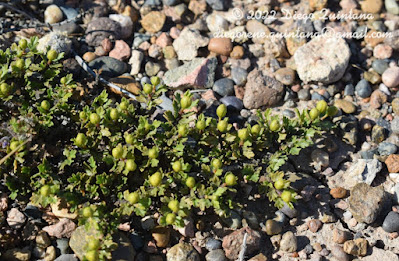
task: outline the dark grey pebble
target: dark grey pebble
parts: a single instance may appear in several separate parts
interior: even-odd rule
[[[382,142],[378,145],[378,149],[379,155],[383,156],[387,156],[396,153],[397,149],[397,146],[394,144],[387,142]]]
[[[89,66],[93,69],[102,70],[101,76],[110,77],[116,77],[126,72],[128,68],[127,69],[127,64],[121,61],[111,57],[105,56],[97,58],[89,63]]]
[[[234,81],[228,78],[223,78],[218,80],[214,83],[212,90],[213,89],[214,92],[223,97],[227,96],[231,96],[234,95]]]
[[[220,102],[221,102],[227,106],[227,108],[232,110],[239,111],[242,109],[243,109],[243,102],[241,100],[234,96],[227,96],[222,98],[221,97]]]
[[[350,96],[354,95],[355,89],[353,85],[351,84],[347,84],[345,87],[344,92],[344,96]]]
[[[246,84],[248,74],[246,70],[242,68],[238,67],[233,67],[231,71],[231,77],[235,83],[236,85],[241,86],[245,85],[245,82]]]
[[[396,212],[392,211],[390,212],[389,212],[384,221],[382,225],[383,230],[389,233],[394,232],[398,232],[399,230],[399,214]]]
[[[365,98],[370,97],[371,93],[372,93],[372,89],[368,81],[364,79],[361,79],[357,84],[355,88],[356,94],[362,98]]]
[[[221,249],[217,249],[209,252],[205,257],[206,261],[227,261],[226,257],[225,256],[224,251]]]
[[[205,248],[209,251],[219,249],[223,248],[222,247],[222,242],[219,240],[212,238],[208,238],[205,244]]]
[[[299,100],[305,101],[309,100],[311,96],[310,93],[309,89],[302,89],[298,91],[297,95]]]
[[[379,60],[374,60],[372,64],[372,68],[378,73],[381,75],[385,70],[389,68],[389,66],[388,62],[384,60],[381,60],[377,59]]]

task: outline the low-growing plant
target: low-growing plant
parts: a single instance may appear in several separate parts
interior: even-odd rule
[[[8,188],[12,196],[30,196],[31,202],[45,208],[60,199],[67,203],[71,210],[79,212],[79,225],[84,225],[89,229],[96,229],[101,236],[90,241],[86,248],[85,259],[90,260],[109,260],[111,251],[116,248],[111,236],[121,222],[132,216],[159,215],[158,223],[163,226],[173,225],[177,227],[184,226],[184,221],[192,214],[192,210],[213,211],[221,217],[227,217],[232,209],[242,207],[239,200],[235,198],[245,184],[250,184],[264,194],[279,208],[287,204],[291,207],[296,195],[280,169],[291,155],[298,155],[301,150],[313,144],[314,137],[332,126],[327,118],[336,114],[336,109],[320,101],[313,110],[296,111],[297,117],[293,119],[272,114],[270,109],[258,112],[258,123],[237,129],[228,121],[226,105],[220,105],[217,109],[217,119],[193,112],[197,104],[190,92],[176,94],[173,100],[173,111],[166,111],[161,120],[154,116],[154,108],[162,102],[160,96],[166,89],[158,77],[153,77],[134,102],[122,97],[117,103],[104,91],[83,107],[69,100],[73,86],[71,75],[59,79],[61,54],[55,55],[52,50],[42,54],[36,50],[37,39],[30,39],[26,49],[16,45],[0,55],[3,73],[0,78],[0,84],[10,84],[2,90],[1,120],[13,128],[16,135],[2,151],[3,155],[17,149],[21,139],[16,137],[32,137],[29,146],[22,147],[10,157],[1,167],[7,181]],[[63,121],[68,122],[68,131],[47,142],[44,135],[51,130],[65,126]],[[52,155],[49,145],[62,147],[62,155]],[[30,118],[29,124],[24,123]]]

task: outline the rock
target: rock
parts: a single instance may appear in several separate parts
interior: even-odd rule
[[[46,51],[47,47],[49,47],[54,50],[60,53],[64,52],[66,55],[70,52],[72,45],[72,41],[68,38],[66,34],[61,32],[51,32],[39,39],[39,42],[37,48],[40,51]]]
[[[227,30],[228,28],[228,22],[222,16],[215,13],[212,13],[206,17],[206,23],[208,28],[210,32],[222,32]]]
[[[370,106],[376,109],[382,108],[380,107],[387,102],[388,98],[388,96],[380,90],[376,90],[371,94],[370,99]]]
[[[384,127],[377,125],[375,125],[372,129],[371,138],[373,142],[378,144],[379,143],[385,140],[385,134],[386,132]]]
[[[367,252],[367,248],[368,244],[367,240],[363,238],[356,238],[358,239],[346,241],[344,244],[343,249],[346,253],[357,256],[365,256]]]
[[[382,80],[385,85],[389,88],[394,88],[398,86],[399,84],[399,67],[391,67],[387,69],[386,69],[382,75]]]
[[[309,220],[307,224],[310,231],[314,233],[315,233],[321,228],[322,224],[322,222],[320,220],[316,219],[311,219],[313,220]]]
[[[344,39],[340,38],[319,36],[319,37],[314,38],[306,44],[298,48],[294,55],[294,59],[297,67],[297,71],[300,79],[306,83],[311,81],[326,83],[324,84],[335,82],[342,78],[348,65],[349,59],[351,54],[349,48]]]
[[[97,58],[97,55],[93,52],[86,52],[82,57],[85,61],[86,62],[88,63],[92,61],[96,58]]]
[[[336,227],[333,231],[333,240],[335,243],[342,244],[348,240],[349,240],[350,236],[350,233],[346,231],[341,230],[337,228]]]
[[[46,250],[45,248],[41,248],[36,246],[36,247],[33,248],[32,253],[33,256],[39,259],[43,259],[44,258],[46,254]]]
[[[140,71],[142,62],[144,57],[143,53],[137,50],[132,50],[131,59],[130,57],[129,63],[131,66],[131,70],[130,74],[133,76],[138,74]]]
[[[229,56],[233,49],[233,45],[231,40],[228,38],[212,38],[209,40],[208,49],[209,51],[220,55]]]
[[[222,98],[221,97],[220,102],[221,102],[227,106],[229,112],[230,111],[241,111],[243,108],[243,103],[241,100],[234,96],[226,96]]]
[[[392,154],[396,153],[397,149],[397,146],[391,143],[387,142],[382,142],[378,145],[378,149],[379,155],[384,156],[388,156]]]
[[[79,13],[78,9],[76,9],[71,7],[63,6],[58,7],[61,9],[67,20],[68,19],[72,19],[76,18],[79,14]]]
[[[50,246],[51,242],[46,232],[44,231],[39,231],[37,235],[35,241],[36,241],[36,245],[41,248],[48,248],[46,247]]]
[[[172,59],[176,57],[176,53],[173,47],[174,46],[167,46],[163,48],[163,52],[165,59]]]
[[[240,215],[240,214],[233,210],[230,215],[226,218],[223,219],[223,222],[231,229],[235,230],[241,227],[242,223],[242,219]]]
[[[129,46],[125,41],[121,40],[116,40],[115,43],[114,49],[110,51],[109,56],[116,59],[121,60],[121,61],[126,60],[130,57],[131,53],[131,50]]]
[[[255,256],[248,260],[249,261],[267,261],[267,257],[262,253],[259,253],[259,254]]]
[[[60,22],[63,20],[63,13],[62,11],[57,5],[53,4],[51,5],[49,5],[44,12],[44,16],[45,22],[46,23],[52,24]]]
[[[352,113],[356,112],[356,107],[352,102],[342,99],[336,99],[334,103],[335,106],[340,109],[344,112],[348,114],[352,114]]]
[[[257,69],[255,69],[249,73],[245,89],[243,104],[248,109],[257,109],[264,106],[269,107],[276,105],[282,98],[284,92],[284,88],[282,84],[274,79],[268,76],[262,74],[262,72]]]
[[[68,254],[69,252],[69,239],[65,238],[60,238],[62,239],[57,239],[56,242],[57,247],[59,250],[61,254],[61,255]]]
[[[205,248],[209,251],[219,249],[223,248],[222,247],[222,242],[219,240],[211,238],[208,238],[208,239],[205,244]]]
[[[275,76],[276,80],[280,81],[281,83],[285,85],[292,85],[295,79],[295,71],[289,68],[280,68],[282,69],[278,69],[275,73]]]
[[[346,253],[344,251],[341,246],[336,245],[331,248],[331,254],[339,261],[348,261],[350,260],[350,256]]]
[[[374,60],[372,64],[372,68],[378,73],[381,75],[386,71],[389,67],[388,63],[384,60],[382,60],[376,59],[378,60]]]
[[[115,78],[112,78],[108,81],[116,85],[125,90],[129,91],[129,92],[135,94],[133,95],[138,95],[140,90],[139,85],[135,80],[134,78],[130,76],[123,75]],[[111,88],[110,89],[111,91],[119,95],[123,94],[122,93],[121,91]]]
[[[311,95],[310,97],[310,93],[309,89],[302,89],[298,91],[297,96],[298,94],[298,99],[302,101],[306,101],[310,99]]]
[[[398,255],[396,254],[392,251],[387,250],[376,247],[372,247],[371,251],[371,254],[366,256],[362,258],[362,261],[370,261],[381,260],[398,261],[399,259]]]
[[[44,231],[48,233],[48,235],[53,236],[51,237],[61,238],[65,237],[69,238],[76,227],[75,223],[70,220],[66,218],[61,218],[56,224],[44,227],[43,230]]]
[[[88,25],[85,34],[86,43],[91,46],[100,46],[102,41],[106,38],[117,40],[121,38],[121,29],[122,31],[121,24],[109,18],[104,17],[100,17],[92,20]]]
[[[3,212],[7,210],[8,206],[8,197],[6,193],[1,193],[0,198],[0,212]]]
[[[346,197],[347,191],[345,188],[341,187],[335,187],[337,188],[333,188],[330,190],[330,194],[333,198],[337,199],[341,199]]]
[[[359,183],[353,187],[349,199],[349,209],[356,221],[365,223],[370,224],[375,221],[379,214],[382,208],[383,203],[385,198],[385,194],[384,190],[381,186],[377,187],[371,187],[365,183]]]
[[[45,256],[43,260],[46,261],[51,261],[55,260],[55,259],[57,255],[56,256],[56,251],[54,246],[51,246],[46,249],[46,251]]]
[[[120,35],[122,39],[126,39],[130,37],[132,35],[133,29],[133,23],[130,17],[128,16],[123,15],[119,14],[112,14],[108,16],[110,19],[115,21],[119,23],[121,27],[121,32],[120,30],[121,35]]]
[[[283,251],[291,253],[295,252],[297,249],[297,239],[293,232],[289,231],[285,233],[284,233],[280,242],[280,250]]]
[[[210,40],[206,37],[201,36],[201,35],[199,31],[194,29],[185,28],[183,29],[178,38],[173,42],[173,46],[176,51],[179,60],[192,60],[197,56],[199,48],[207,46]]]
[[[65,218],[72,219],[72,220],[77,218],[78,214],[75,210],[74,214],[69,212],[69,207],[65,201],[66,200],[58,199],[56,203],[50,205],[52,210],[52,212],[56,217],[61,218]]]
[[[398,232],[399,232],[399,215],[397,212],[391,211],[390,211],[387,216],[386,216],[382,225],[382,227],[387,233]]]
[[[226,9],[227,7],[227,5],[226,0],[206,0],[206,3],[214,10],[218,11],[222,11]]]
[[[157,247],[159,247],[163,248],[167,246],[169,242],[170,238],[170,229],[166,227],[162,227],[158,226],[159,227],[155,227],[152,231],[152,235],[156,243]]]
[[[187,243],[182,242],[178,244],[177,244],[170,248],[166,255],[166,257],[167,261],[175,261],[179,260],[192,261],[200,261],[200,257],[196,250],[191,245]]]
[[[385,0],[385,8],[388,12],[392,14],[397,15],[399,14],[399,6],[395,0]]]
[[[347,171],[348,176],[354,177],[357,181],[367,183],[365,184],[371,185],[376,176],[382,169],[382,164],[376,159],[359,159],[356,163],[351,166]]]
[[[252,19],[248,21],[246,25],[246,30],[255,37],[251,38],[254,43],[263,44],[268,40],[267,37],[270,33],[270,31],[268,27],[262,23],[254,19]]]
[[[394,100],[393,98],[391,105],[392,103],[392,108],[394,113],[397,115],[399,115],[399,98],[395,98]]]
[[[399,173],[399,154],[390,154],[386,160],[385,161],[385,165],[386,163],[389,172],[392,173]]]
[[[230,79],[226,78],[222,78],[222,79],[217,80],[214,84],[213,88],[212,88],[214,92],[218,94],[223,97],[225,96],[229,96],[234,95],[234,82]]]
[[[63,254],[61,255],[53,261],[78,261],[78,260],[75,256],[74,254]]]
[[[281,223],[271,219],[268,219],[265,224],[265,231],[269,236],[274,235],[281,233],[282,229],[283,228]]]
[[[155,220],[150,216],[146,216],[141,219],[141,227],[145,230],[151,230],[156,227],[155,223]]]
[[[196,58],[191,61],[177,68],[167,71],[164,76],[164,83],[168,86],[172,88],[183,88],[187,87],[196,88],[210,88],[214,83],[214,79],[215,71],[217,64],[217,58],[211,58],[210,59],[204,58]]]
[[[316,149],[312,151],[311,155],[311,159],[314,163],[316,166],[320,166],[324,168],[325,168],[329,166],[329,154],[326,152],[320,149]]]
[[[391,128],[393,133],[395,134],[399,134],[399,118],[397,117],[395,117],[391,122]]]
[[[253,230],[249,227],[245,227],[237,230],[228,235],[223,238],[223,244],[222,244],[225,254],[228,259],[237,259],[242,245],[245,233],[247,233],[247,238],[246,242],[247,247],[246,254],[250,255],[257,251],[259,251],[260,245],[261,234],[257,231]]]
[[[14,248],[16,249],[11,249],[6,251],[2,257],[3,260],[8,261],[29,261],[31,257],[31,252],[28,250],[24,249],[20,249]]]
[[[224,251],[221,249],[217,249],[215,250],[211,250],[205,257],[206,261],[227,261],[226,257],[225,256]]]
[[[375,57],[378,59],[387,59],[391,57],[393,53],[393,49],[388,45],[384,44],[379,44],[374,48],[373,53],[374,57]]]
[[[101,70],[101,76],[110,77],[116,77],[126,72],[127,70],[127,65],[123,62],[114,58],[110,57],[99,57],[89,63],[89,66],[93,69]]]
[[[164,13],[157,11],[152,11],[144,16],[141,20],[141,23],[144,29],[148,32],[152,33],[156,33],[160,31],[164,25],[165,21],[166,21],[166,17]]]
[[[381,0],[365,0],[360,3],[362,11],[368,13],[372,13],[376,14],[380,12],[383,4],[383,1]]]
[[[240,86],[244,86],[247,80],[248,73],[247,72],[245,69],[239,67],[235,67],[231,69],[231,77],[233,81],[234,81],[236,85]]]
[[[8,213],[7,218],[7,222],[10,227],[14,229],[19,229],[25,224],[26,218],[22,212],[21,212],[16,208],[12,208]]]
[[[356,94],[362,98],[365,98],[370,97],[371,93],[372,93],[372,89],[368,81],[364,79],[363,79],[359,81],[356,86],[355,89]]]

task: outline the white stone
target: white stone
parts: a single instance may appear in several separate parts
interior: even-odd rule
[[[56,5],[52,4],[54,5],[49,5],[46,9],[44,13],[45,23],[53,24],[56,23],[61,22],[63,19],[63,13],[61,9]]]
[[[200,34],[198,30],[189,29],[188,27],[184,28],[179,37],[173,42],[173,46],[176,51],[179,60],[191,60],[195,58],[197,56],[199,48],[207,46],[209,42],[209,38],[205,37]]]
[[[228,29],[228,22],[221,16],[217,14],[211,13],[213,14],[208,15],[206,19],[206,23],[208,28],[210,32],[222,32]]]
[[[130,37],[132,35],[133,31],[133,23],[130,17],[128,16],[117,14],[113,14],[109,15],[109,18],[121,24],[121,37],[122,39],[126,39]]]
[[[144,57],[143,53],[137,50],[132,50],[132,54],[130,60],[129,59],[129,63],[131,66],[131,71],[130,73],[132,76],[137,75],[140,71],[142,62]]]

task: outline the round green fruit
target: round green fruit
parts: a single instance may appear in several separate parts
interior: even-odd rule
[[[16,67],[21,70],[24,68],[25,64],[24,60],[22,59],[18,59],[15,63],[15,67]]]
[[[11,92],[12,87],[8,84],[6,83],[2,83],[0,86],[0,91],[4,96],[8,96]]]
[[[52,49],[48,51],[47,54],[47,59],[51,61],[55,60],[58,56],[58,55],[57,51],[56,51]]]
[[[87,119],[87,115],[86,112],[82,111],[79,113],[79,118],[83,120],[86,120]]]
[[[50,110],[50,108],[51,106],[49,101],[45,100],[44,99],[41,103],[41,105],[40,105],[42,109],[46,111]]]
[[[151,81],[150,79],[152,85],[155,86],[159,85],[161,80],[160,79],[159,77],[155,76],[151,77]]]
[[[278,131],[280,128],[280,124],[278,120],[275,120],[271,121],[271,122],[269,126],[270,130],[274,132]]]
[[[159,172],[157,172],[155,173],[149,177],[149,181],[152,186],[156,187],[160,185],[162,181],[162,174]]]
[[[292,196],[292,193],[290,191],[284,190],[281,195],[282,200],[287,203],[291,202],[293,194]]]
[[[153,86],[147,83],[148,84],[144,84],[143,89],[144,93],[147,94],[151,94],[153,91]]]
[[[136,170],[137,166],[137,165],[133,159],[128,159],[126,162],[125,168],[127,169],[125,170],[132,171]]]
[[[148,156],[149,158],[154,159],[158,158],[159,153],[157,148],[156,147],[152,147],[154,148],[149,149]]]
[[[66,77],[62,77],[60,80],[60,83],[64,85],[67,83],[67,78]]]
[[[319,102],[318,100],[316,107],[318,111],[322,114],[324,114],[327,110],[328,105],[326,101],[324,100],[320,100]]]
[[[20,142],[18,141],[11,141],[10,146],[11,151],[14,151],[20,144]]]
[[[186,186],[191,189],[195,187],[196,183],[195,179],[192,177],[188,177],[186,180]]]
[[[26,39],[21,39],[19,42],[19,47],[23,50],[25,50],[27,48],[27,44],[28,44]]]
[[[175,213],[177,213],[178,212],[180,207],[179,206],[179,201],[177,200],[173,200],[169,202],[168,205],[169,209],[173,211]]]
[[[198,130],[204,130],[206,128],[206,124],[205,120],[199,120],[198,122],[197,120],[196,126]]]
[[[226,175],[225,178],[225,182],[227,186],[233,186],[237,184],[237,178],[234,174],[230,173]]]
[[[136,204],[139,201],[140,197],[138,193],[136,192],[132,192],[128,194],[126,198],[127,201],[132,204]]]
[[[175,172],[179,172],[182,171],[182,163],[179,161],[175,161],[172,165],[172,167]]]
[[[312,121],[313,120],[314,120],[318,118],[320,114],[320,113],[317,108],[314,108],[310,110],[309,115]]]
[[[98,250],[100,247],[100,240],[98,239],[92,238],[88,243],[87,247],[89,251],[90,250]]]
[[[259,124],[257,124],[251,127],[251,134],[255,136],[258,136],[261,130],[261,128]]]
[[[75,145],[81,148],[85,146],[87,142],[87,139],[84,133],[78,133],[78,135],[76,137],[75,141]]]
[[[51,190],[49,185],[45,185],[41,187],[40,190],[40,195],[45,197],[49,195],[50,195],[50,190]]]
[[[134,136],[131,134],[127,134],[125,138],[126,143],[131,145],[132,144],[134,143]]]
[[[165,220],[168,225],[172,225],[175,221],[176,219],[176,215],[173,213],[169,213],[166,215],[166,219]]]
[[[238,130],[238,136],[240,140],[244,141],[248,139],[249,135],[248,129],[246,128]]]
[[[184,124],[185,125],[179,125],[178,128],[178,133],[179,135],[184,137],[185,136],[188,134],[188,126]]]
[[[127,110],[128,106],[128,103],[125,101],[123,101],[119,104],[119,108],[122,110]]]
[[[98,261],[99,259],[99,254],[97,250],[91,250],[89,251],[85,254],[85,258],[89,261]]]
[[[220,120],[217,125],[217,129],[221,132],[223,133],[227,131],[228,126],[228,122],[225,120]]]
[[[183,96],[180,103],[182,109],[186,109],[190,107],[192,103],[191,97],[185,96]]]
[[[212,160],[212,168],[216,170],[221,169],[223,164],[222,165],[222,161],[219,159],[216,158]]]
[[[123,150],[122,146],[118,146],[112,149],[112,156],[116,159],[121,159],[123,155]]]
[[[279,180],[275,181],[274,186],[277,190],[282,190],[284,187],[285,186],[284,181],[283,179],[277,179]]]
[[[227,106],[224,104],[220,104],[222,105],[219,105],[216,111],[217,115],[220,119],[225,117],[227,113]]]
[[[93,212],[92,208],[88,206],[88,207],[83,208],[82,213],[83,217],[88,218],[92,217],[93,216]]]
[[[100,116],[96,113],[91,113],[90,116],[90,122],[94,125],[98,125],[100,122]]]
[[[119,113],[117,109],[116,108],[112,108],[110,111],[110,118],[114,121],[116,121],[119,117]]]

